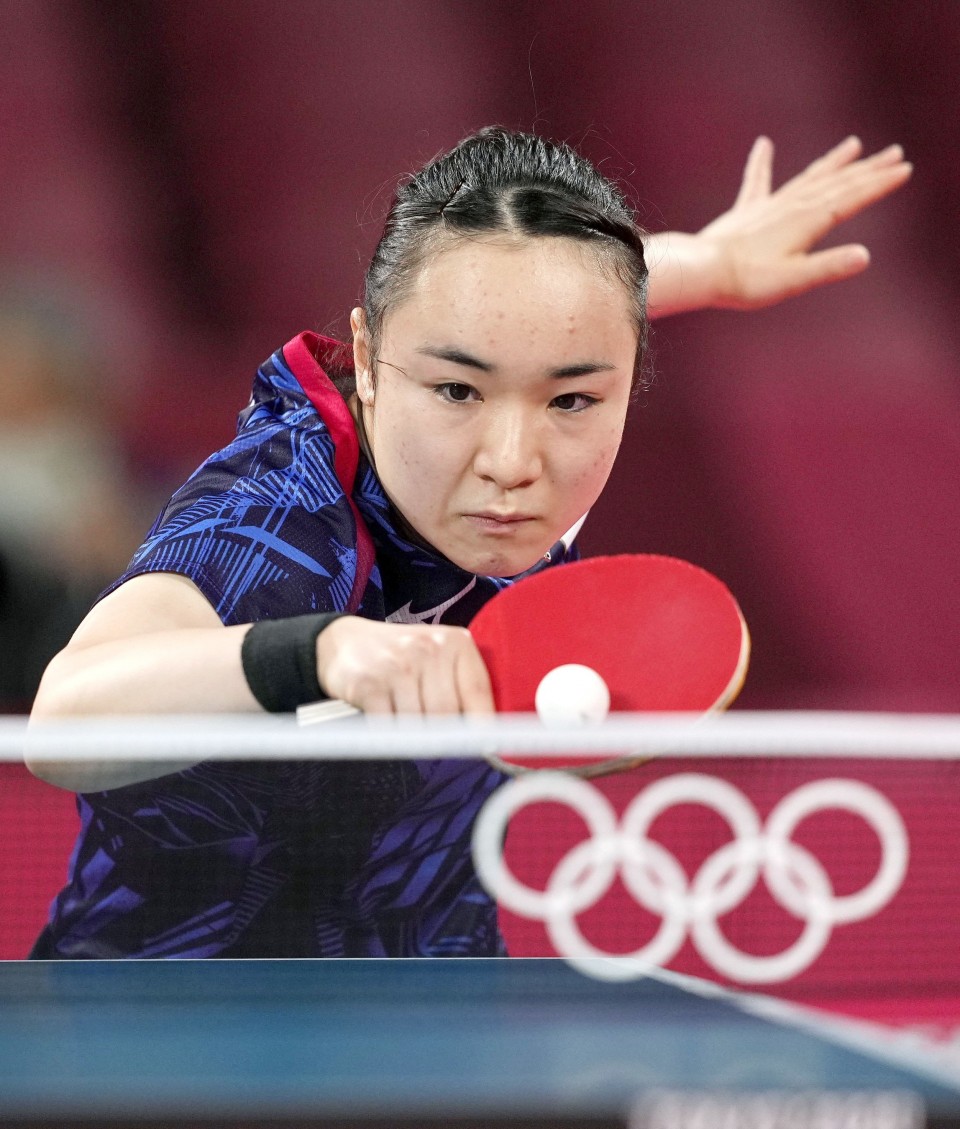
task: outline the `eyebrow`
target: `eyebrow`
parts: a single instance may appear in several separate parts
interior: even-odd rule
[[[417,353],[488,373],[495,373],[497,368],[494,364],[479,359],[455,347],[425,345],[417,349]],[[578,364],[563,366],[549,371],[548,376],[555,378],[579,377],[597,372],[614,370],[616,366],[609,362],[587,361]]]

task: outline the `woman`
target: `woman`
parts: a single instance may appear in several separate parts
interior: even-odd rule
[[[558,565],[575,554],[571,533],[603,488],[619,445],[631,390],[645,358],[647,257],[658,263],[650,300],[658,314],[704,305],[757,306],[864,268],[867,252],[855,246],[808,254],[809,246],[839,220],[902,184],[910,171],[897,147],[859,161],[859,143],[850,138],[774,195],[770,193],[771,144],[763,139],[753,148],[735,207],[697,235],[644,240],[619,192],[570,148],[491,128],[466,139],[401,186],[366,278],[364,304],[351,315],[352,354],[336,342],[302,333],[261,367],[235,441],[209,459],[173,497],[124,575],[110,588],[45,675],[33,714],[39,720],[83,714],[287,710],[327,694],[375,713],[490,713],[492,706],[487,673],[464,625],[490,596],[520,574]],[[43,768],[46,778],[80,792],[81,831],[68,882],[34,951],[35,957],[493,955],[502,953],[494,905],[477,883],[468,853],[471,819],[502,777],[486,765],[456,761],[412,763],[204,764],[154,779],[145,765]]]

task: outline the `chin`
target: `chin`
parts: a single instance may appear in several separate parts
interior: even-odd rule
[[[519,551],[495,553],[488,551],[480,551],[445,554],[455,564],[467,571],[477,575],[509,578],[525,572],[539,562],[547,549],[524,553]]]
[[[437,551],[458,567],[474,575],[509,578],[519,575],[536,565],[562,534],[553,535],[553,530],[545,537],[543,528],[535,532],[531,530],[523,537],[464,536],[462,530],[442,528],[421,532],[420,536]]]

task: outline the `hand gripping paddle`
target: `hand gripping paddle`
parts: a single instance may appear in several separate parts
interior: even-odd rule
[[[588,559],[536,573],[501,591],[479,611],[469,628],[489,671],[498,712],[534,712],[538,684],[554,667],[579,663],[600,674],[610,692],[610,710],[638,712],[705,712],[725,709],[742,687],[749,659],[749,633],[737,603],[724,584],[705,570],[678,559],[657,555],[623,555]],[[527,758],[509,755],[491,760],[507,772],[558,767],[591,776],[632,767],[638,761],[626,759],[597,761],[597,757]]]
[[[742,687],[749,659],[749,633],[737,603],[724,584],[705,570],[678,559],[657,555],[624,555],[593,558],[544,570],[503,589],[482,608],[469,627],[490,674],[497,712],[535,712],[536,691],[542,679],[559,665],[580,664],[596,671],[607,685],[612,711],[705,713],[726,708]],[[550,758],[506,755],[489,759],[510,774],[538,768],[562,768],[590,777],[635,766],[636,759],[602,759],[587,755]],[[333,719],[357,712],[352,706],[333,700],[299,708],[298,719],[303,723]]]

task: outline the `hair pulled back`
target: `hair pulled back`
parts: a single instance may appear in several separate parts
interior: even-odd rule
[[[386,311],[406,298],[425,259],[452,237],[467,237],[489,233],[533,237],[565,237],[595,244],[602,263],[606,260],[629,294],[638,338],[637,371],[641,371],[647,344],[646,292],[647,274],[641,230],[620,191],[587,160],[565,144],[499,127],[487,127],[461,141],[455,148],[435,158],[400,185],[365,278],[364,308],[372,352],[376,356]]]

